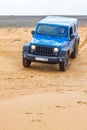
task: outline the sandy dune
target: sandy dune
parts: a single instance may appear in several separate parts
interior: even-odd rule
[[[30,32],[32,28],[0,28],[0,130],[55,130],[87,130],[87,43],[87,27],[79,27],[79,34],[81,38],[81,40],[79,48],[79,53],[76,59],[70,59],[69,66],[68,70],[65,72],[61,72],[59,71],[59,67],[58,65],[54,65],[37,63],[32,63],[31,67],[27,69],[22,67],[22,48],[25,42],[26,42],[30,41],[32,37]]]

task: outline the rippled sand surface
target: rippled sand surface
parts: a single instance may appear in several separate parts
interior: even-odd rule
[[[24,44],[32,39],[31,32],[32,28],[19,28],[7,27],[5,28],[0,28],[0,129],[3,130],[54,130],[52,129],[59,130],[87,130],[87,27],[79,27],[79,34],[80,38],[79,53],[76,59],[69,59],[69,67],[67,71],[65,72],[60,72],[59,69],[59,65],[54,65],[38,63],[32,63],[31,67],[26,69],[22,65],[22,49]]]

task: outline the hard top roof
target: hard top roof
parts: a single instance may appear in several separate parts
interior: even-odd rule
[[[66,26],[70,26],[74,23],[77,23],[77,18],[64,17],[56,16],[49,16],[45,18],[38,22],[41,24],[50,24],[57,25]]]

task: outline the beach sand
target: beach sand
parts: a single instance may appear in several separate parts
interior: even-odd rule
[[[38,63],[32,63],[30,68],[24,68],[22,64],[22,49],[24,44],[32,39],[32,37],[31,32],[32,28],[17,28],[9,27],[7,28],[0,28],[0,130],[87,130],[87,27],[79,27],[79,34],[80,38],[79,53],[76,59],[69,59],[69,66],[67,71],[65,72],[60,72],[59,70],[59,66],[58,64],[54,65]]]

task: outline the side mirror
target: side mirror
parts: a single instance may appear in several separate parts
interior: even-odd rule
[[[75,37],[77,35],[74,34],[72,34],[70,35],[71,39]]]
[[[32,30],[31,33],[33,37],[35,33],[35,30]]]

